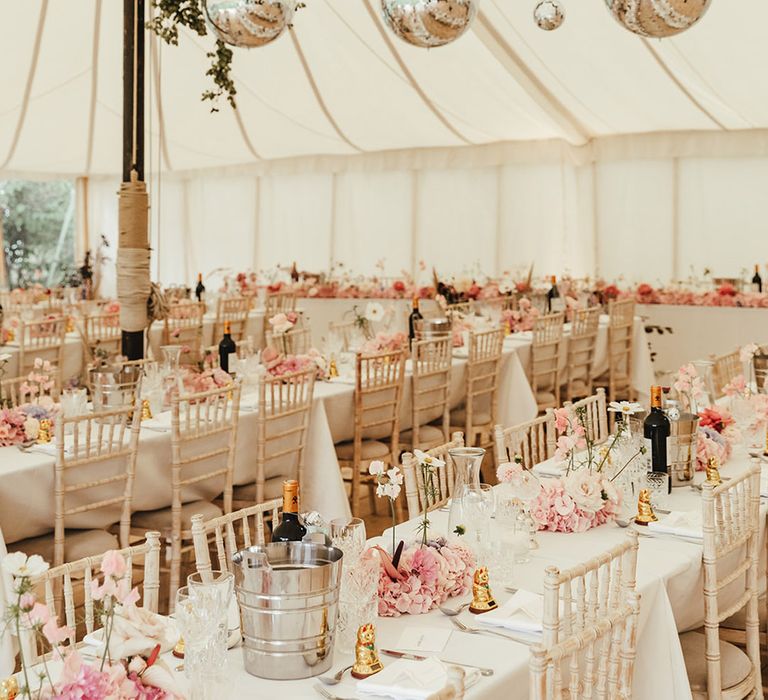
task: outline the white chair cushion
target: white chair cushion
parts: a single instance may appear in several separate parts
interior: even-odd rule
[[[389,446],[382,442],[377,440],[363,440],[361,444],[361,460],[387,459],[390,455],[390,450]],[[354,441],[335,444],[336,455],[339,460],[348,461],[352,460],[354,455]]]
[[[419,449],[426,450],[444,444],[446,441],[442,430],[436,426],[428,425],[423,425],[419,427],[419,440],[420,444],[415,446]],[[409,429],[400,433],[400,450],[408,450],[413,448],[413,431]]]
[[[707,692],[707,665],[705,655],[705,636],[697,632],[688,632],[680,636],[680,640],[684,657],[691,690],[695,692]],[[752,671],[752,665],[746,654],[736,646],[720,640],[720,659],[722,686],[723,692],[738,685],[744,681]]]
[[[164,537],[168,538],[172,530],[172,509],[168,507],[156,510],[136,512],[132,517],[132,528],[160,531]],[[190,530],[192,516],[200,513],[205,521],[221,516],[223,511],[217,506],[207,501],[200,500],[183,504],[181,510],[181,524],[182,530]]]
[[[93,530],[66,530],[64,544],[64,562],[72,562],[82,558],[100,555],[107,551],[119,548],[118,538],[104,530],[95,529]],[[20,551],[29,555],[38,554],[52,566],[54,565],[54,533],[34,538],[27,539],[8,545],[8,552]]]
[[[451,412],[450,417],[451,426],[464,427],[466,423],[466,407],[462,407]],[[476,411],[472,413],[473,426],[482,426],[490,424],[491,420],[491,416],[489,412],[483,411]]]

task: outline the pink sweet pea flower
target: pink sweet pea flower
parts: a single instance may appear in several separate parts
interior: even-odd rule
[[[47,640],[52,646],[56,646],[70,638],[73,633],[73,630],[66,626],[59,627],[56,618],[50,617],[47,622],[43,625],[42,631]]]
[[[124,557],[116,550],[109,550],[103,555],[101,563],[101,572],[107,577],[121,578],[126,573],[126,563]]]

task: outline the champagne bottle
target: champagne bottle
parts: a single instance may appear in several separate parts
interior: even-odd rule
[[[667,443],[671,430],[670,420],[662,410],[662,390],[660,386],[651,386],[651,409],[644,421],[643,431],[651,471],[669,474],[667,451]],[[671,493],[671,478],[668,487],[668,492]]]
[[[412,304],[412,311],[409,317],[409,338],[412,342],[415,338],[416,326],[416,322],[423,318],[419,309],[419,301],[418,297],[413,297]]]
[[[203,278],[202,273],[198,273],[198,279],[197,284],[195,290],[195,295],[198,302],[203,302],[205,293],[205,287],[203,283]]]
[[[564,311],[565,305],[557,286],[557,280],[555,275],[551,275],[551,287],[547,294],[548,308],[550,313]]]
[[[224,321],[224,335],[219,344],[219,354],[220,366],[225,372],[229,372],[229,363],[230,357],[236,353],[236,345],[231,336],[231,326],[230,321]]]
[[[754,275],[751,280],[752,284],[752,292],[762,293],[762,280],[761,276],[759,272],[759,264],[755,264],[755,271]]]
[[[306,528],[302,522],[299,513],[299,485],[297,480],[286,480],[283,484],[283,510],[280,523],[274,530],[272,536],[272,542],[280,542],[301,541],[307,532]]]

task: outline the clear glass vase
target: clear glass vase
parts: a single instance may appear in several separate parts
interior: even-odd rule
[[[465,493],[480,490],[480,468],[486,451],[482,448],[464,447],[449,450],[449,455],[452,461],[454,469],[454,479],[448,525],[448,536],[458,534],[455,529],[466,527],[466,517],[463,499]]]

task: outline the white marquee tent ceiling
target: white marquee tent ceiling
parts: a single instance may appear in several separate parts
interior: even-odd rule
[[[222,100],[221,111],[212,115],[199,94],[210,85],[205,73],[213,40],[184,33],[177,48],[151,42],[151,109],[146,116],[163,170],[180,171],[251,164],[263,160],[322,155],[346,155],[391,150],[558,139],[577,146],[600,137],[648,132],[731,131],[768,128],[768,84],[763,75],[768,61],[768,5],[762,0],[714,0],[708,14],[690,31],[673,39],[647,41],[628,33],[611,18],[603,0],[564,0],[568,18],[559,30],[549,33],[538,30],[532,19],[533,0],[482,0],[480,14],[472,30],[453,45],[428,51],[406,45],[383,28],[376,0],[307,0],[307,7],[296,14],[293,32],[258,50],[235,49],[234,66],[240,120]],[[120,171],[122,2],[118,0],[3,0],[4,19],[0,24],[0,174],[114,174]]]

